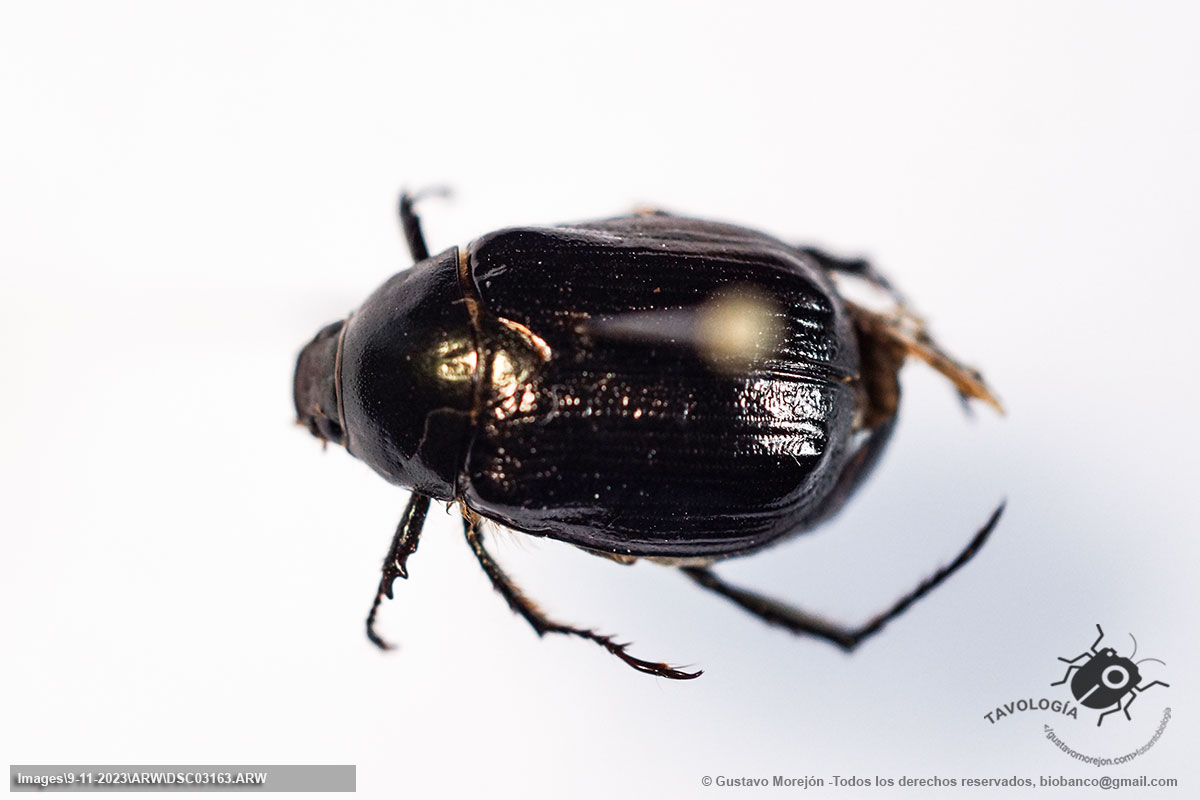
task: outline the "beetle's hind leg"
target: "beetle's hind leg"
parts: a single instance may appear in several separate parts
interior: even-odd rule
[[[889,622],[902,614],[914,603],[929,593],[970,560],[982,546],[998,522],[1004,507],[1003,502],[995,511],[987,522],[953,561],[928,578],[886,610],[863,625],[855,628],[837,625],[771,598],[727,584],[708,568],[694,567],[681,568],[686,575],[700,585],[730,600],[768,623],[781,626],[797,634],[806,634],[822,638],[848,651],[855,649],[861,642],[879,631]]]
[[[691,679],[702,675],[701,671],[687,672],[661,662],[650,662],[633,657],[626,652],[629,643],[617,643],[609,636],[600,635],[590,630],[572,627],[551,620],[545,616],[531,600],[527,598],[505,573],[484,546],[480,516],[464,508],[463,513],[464,534],[478,561],[496,589],[504,598],[512,610],[526,620],[540,637],[550,633],[558,633],[580,637],[596,643],[638,671],[671,679]]]
[[[1097,721],[1097,727],[1101,726],[1104,718],[1109,715],[1118,711],[1125,711],[1127,718],[1131,719],[1126,709],[1128,704],[1118,700],[1114,706],[1100,714]],[[1130,698],[1130,702],[1135,695],[1131,693],[1129,696]]]
[[[1142,686],[1133,687],[1123,705],[1119,701],[1115,708],[1109,710],[1100,715],[1097,725],[1101,724],[1104,717],[1113,712],[1119,710],[1123,711],[1127,719],[1131,720],[1129,709],[1136,698],[1144,691],[1156,685],[1161,685],[1168,688],[1170,684],[1157,680],[1153,682]]]
[[[399,202],[399,215],[405,239],[414,262],[419,262],[428,258],[430,254],[423,233],[419,216],[415,213],[415,204],[426,197],[433,196],[449,196],[449,190],[444,187],[434,187],[415,193],[404,191],[401,195]]]

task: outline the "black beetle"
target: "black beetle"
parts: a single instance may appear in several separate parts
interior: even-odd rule
[[[648,211],[579,225],[503,229],[430,257],[410,195],[402,196],[399,214],[415,266],[392,277],[346,320],[324,327],[299,355],[293,392],[300,423],[320,439],[341,444],[391,482],[413,489],[392,543],[366,627],[372,642],[387,647],[374,631],[375,613],[416,548],[431,498],[459,502],[469,545],[498,592],[539,634],[562,633],[593,640],[638,670],[679,680],[700,675],[636,658],[608,636],[551,621],[512,583],[485,548],[480,522],[487,519],[524,533],[558,539],[624,563],[646,558],[679,567],[692,580],[774,624],[852,649],[957,570],[979,549],[999,519],[1003,503],[957,558],[861,628],[844,628],[722,581],[709,569],[713,561],[758,550],[834,515],[875,465],[895,425],[899,398],[898,371],[907,355],[919,356],[951,380],[961,396],[1000,406],[977,372],[962,366],[939,349],[888,282],[865,261],[839,259],[812,248],[799,248],[747,228]],[[842,298],[833,276],[856,276],[892,297],[896,313],[877,314]]]
[[[1159,680],[1143,685],[1138,685],[1141,678],[1137,665],[1146,661],[1165,663],[1158,659],[1146,658],[1134,663],[1137,649],[1137,640],[1130,635],[1134,642],[1134,651],[1128,658],[1119,656],[1114,648],[1096,649],[1104,637],[1102,627],[1097,623],[1098,637],[1089,650],[1072,659],[1059,657],[1060,661],[1071,665],[1062,679],[1051,684],[1055,686],[1071,681],[1070,688],[1073,695],[1082,705],[1095,709],[1108,709],[1098,717],[1097,726],[1101,725],[1106,716],[1117,711],[1123,711],[1127,719],[1131,719],[1129,708],[1140,692],[1157,685],[1167,687],[1171,685]],[[1088,659],[1082,664],[1075,664],[1082,659]]]

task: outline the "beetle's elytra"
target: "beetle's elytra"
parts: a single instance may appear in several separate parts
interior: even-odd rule
[[[388,480],[413,491],[393,541],[367,625],[372,642],[387,647],[374,631],[375,613],[415,549],[431,499],[459,502],[467,540],[497,590],[541,635],[552,631],[592,639],[638,670],[676,679],[700,675],[634,657],[607,636],[551,621],[515,587],[485,548],[480,522],[488,519],[521,532],[558,539],[626,563],[645,557],[678,567],[694,580],[768,621],[851,649],[949,576],[977,551],[999,519],[1001,506],[956,559],[861,628],[843,628],[723,582],[709,567],[718,559],[752,552],[819,523],[838,511],[875,465],[895,425],[900,394],[897,372],[908,355],[926,361],[952,381],[960,395],[1000,406],[977,372],[958,364],[935,344],[887,281],[866,262],[840,259],[745,228],[651,212],[582,224],[504,229],[430,257],[410,195],[401,198],[401,219],[415,265],[389,279],[348,319],[324,327],[299,355],[293,392],[299,420],[318,438],[341,444]],[[895,300],[896,313],[885,315],[851,304],[838,293],[836,275],[858,276]]]

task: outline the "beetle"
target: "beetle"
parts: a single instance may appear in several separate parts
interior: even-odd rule
[[[399,216],[414,265],[389,279],[346,319],[323,327],[299,354],[293,389],[298,422],[324,442],[339,443],[389,481],[413,491],[392,540],[367,622],[369,640],[388,649],[375,630],[376,614],[415,551],[431,499],[459,504],[467,543],[496,590],[539,634],[558,633],[589,639],[639,671],[678,680],[702,674],[635,657],[610,636],[553,621],[522,593],[484,546],[483,521],[568,543],[622,563],[645,559],[677,567],[691,580],[775,625],[852,650],[963,566],[981,547],[1001,517],[1003,502],[955,559],[875,618],[857,628],[840,626],[722,580],[711,568],[715,561],[758,551],[837,513],[875,465],[896,424],[900,393],[897,371],[909,355],[924,360],[950,380],[964,401],[978,399],[1002,410],[978,372],[955,361],[936,344],[893,286],[866,261],[843,259],[738,226],[649,211],[575,225],[507,228],[431,256],[411,194],[403,194]],[[866,282],[891,300],[896,311],[884,314],[845,300],[834,281],[843,276]]]
[[[1134,642],[1134,652],[1127,658],[1118,655],[1115,649],[1107,647],[1102,650],[1096,649],[1105,636],[1101,627],[1097,624],[1098,636],[1089,650],[1071,659],[1061,657],[1057,659],[1070,665],[1062,679],[1049,684],[1053,686],[1061,685],[1070,680],[1070,688],[1074,698],[1084,706],[1095,709],[1108,709],[1099,715],[1097,726],[1101,725],[1106,716],[1117,711],[1123,711],[1127,719],[1131,719],[1129,708],[1139,693],[1157,685],[1167,687],[1171,685],[1159,680],[1139,686],[1141,678],[1137,665],[1146,661],[1155,661],[1165,666],[1165,662],[1154,658],[1147,658],[1133,662],[1137,649],[1137,640],[1130,634]],[[1087,658],[1082,664],[1075,663]]]

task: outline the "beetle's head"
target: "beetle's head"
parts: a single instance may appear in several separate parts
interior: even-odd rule
[[[323,328],[302,350],[297,362],[294,383],[294,400],[299,424],[305,427],[317,438],[339,444],[345,444],[344,427],[339,406],[337,379],[337,355],[345,321],[338,321]]]

